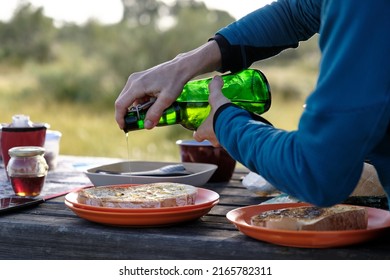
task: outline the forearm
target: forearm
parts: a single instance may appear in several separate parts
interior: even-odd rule
[[[306,131],[295,131],[289,132],[278,129],[264,123],[254,121],[248,112],[230,106],[221,112],[215,122],[215,133],[220,143],[234,158],[252,171],[258,173],[281,191],[289,194],[301,200],[321,206],[328,206],[343,200],[352,192],[357,183],[361,173],[364,150],[368,147],[361,147],[358,138],[353,145],[348,136],[349,132],[341,133],[352,119],[339,121],[343,116],[336,116],[329,121],[329,126],[337,125],[333,131],[322,126],[320,134],[315,128],[311,128]],[[362,153],[355,153],[360,146]],[[334,131],[338,132],[334,138]]]
[[[221,54],[218,45],[215,41],[210,41],[195,49],[185,53],[180,54],[171,62],[177,65],[177,73],[182,73],[183,75],[184,83],[196,76],[217,70],[221,64]]]

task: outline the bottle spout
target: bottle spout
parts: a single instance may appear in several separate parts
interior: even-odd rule
[[[140,104],[138,104],[129,108],[127,113],[124,118],[125,122],[125,126],[123,130],[126,134],[130,131],[133,130],[143,129],[144,127],[144,123],[143,123],[146,113],[147,109],[156,101],[156,98],[151,98],[150,100],[144,103]]]
[[[156,100],[156,98],[151,98],[150,100],[144,103],[133,106],[129,108],[129,112],[137,112],[138,117],[139,117],[139,113],[141,110],[145,110],[149,108]]]

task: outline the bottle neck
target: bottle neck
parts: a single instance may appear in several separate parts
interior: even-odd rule
[[[137,115],[137,112],[128,112],[125,117],[124,119],[125,123],[124,132],[127,133],[127,132],[141,129],[139,119]]]
[[[143,109],[136,111],[129,111],[126,115],[124,119],[125,123],[124,131],[125,133],[136,130],[144,129],[144,123],[146,116],[147,109]],[[178,102],[174,102],[173,104],[164,111],[157,125],[158,126],[163,126],[175,124],[180,124],[182,119],[181,110],[180,106]]]

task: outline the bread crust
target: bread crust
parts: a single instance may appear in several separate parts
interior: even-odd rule
[[[252,225],[259,226],[271,229],[293,230],[298,231],[304,230],[313,231],[324,231],[349,230],[366,229],[368,222],[368,216],[366,208],[358,206],[346,205],[336,205],[328,208],[324,208],[312,206],[303,206],[295,208],[288,208],[266,211],[252,217],[251,222]]]
[[[77,199],[78,202],[88,205],[115,208],[157,208],[182,206],[195,204],[197,193],[197,188],[190,185],[175,183],[167,183],[159,183],[145,184],[133,186],[106,186],[89,188],[79,191]]]

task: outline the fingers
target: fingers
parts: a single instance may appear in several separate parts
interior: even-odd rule
[[[125,109],[123,105],[117,100],[115,103],[115,119],[120,129],[124,130],[124,117],[127,112],[127,108]]]
[[[223,95],[221,90],[223,86],[223,81],[220,76],[216,76],[209,82],[209,101],[211,108],[209,115],[199,128],[194,132],[193,137],[196,141],[200,142],[206,140],[210,141],[214,147],[220,147],[220,144],[214,132],[213,127],[213,120],[215,112],[221,105],[230,101]]]
[[[160,118],[164,110],[172,104],[180,93],[184,85],[176,80],[178,76],[169,71],[162,71],[162,66],[156,66],[156,67],[130,75],[125,86],[115,102],[115,119],[121,129],[125,127],[124,118],[130,106],[147,102],[151,97],[159,99],[147,110],[145,121],[145,128],[150,129],[157,125]]]
[[[157,125],[159,121],[161,116],[166,108],[167,108],[173,103],[175,99],[170,97],[168,97],[162,92],[161,94],[160,92],[158,99],[158,103],[157,101],[148,109],[145,117],[145,121],[144,123],[145,129],[151,129]]]
[[[124,129],[124,118],[127,112],[129,107],[149,101],[151,97],[155,97],[159,96],[158,83],[157,79],[150,78],[147,74],[151,70],[147,70],[142,72],[134,73],[130,75],[123,89],[115,102],[115,119],[120,129]],[[158,118],[152,114],[149,114],[151,121],[148,122],[148,127],[152,127],[151,123],[156,123],[158,122],[154,119]],[[158,111],[159,106],[155,106]]]
[[[220,147],[220,144],[215,135],[214,132],[208,133],[203,130],[202,126],[196,131],[195,132],[194,130],[193,137],[197,142],[201,142],[207,140],[215,147]]]
[[[209,102],[212,108],[212,113],[213,113],[222,105],[229,102],[231,101],[225,97],[222,93],[223,81],[221,77],[219,76],[215,76],[209,84]]]
[[[115,102],[115,119],[120,129],[123,129],[124,127],[124,116],[126,115],[129,105],[127,104],[133,104],[134,100],[132,99],[130,95],[123,94],[123,90],[120,96],[119,96]]]
[[[123,89],[119,95],[115,102],[115,119],[118,124],[119,128],[122,129],[124,128],[124,117],[127,112],[128,108],[135,102],[139,95],[135,94],[129,94],[132,92],[136,92],[134,93],[140,92],[140,91],[134,88],[135,81],[139,80],[138,79],[139,73],[135,73],[131,75],[130,75]]]

